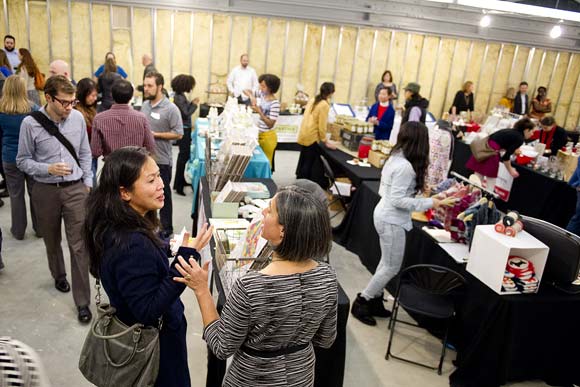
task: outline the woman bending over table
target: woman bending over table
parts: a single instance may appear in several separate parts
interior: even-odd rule
[[[467,168],[474,171],[476,175],[483,181],[484,176],[486,179],[486,188],[490,191],[494,191],[497,176],[500,162],[502,162],[512,177],[517,178],[520,174],[512,167],[510,157],[525,141],[531,137],[535,129],[534,123],[528,118],[523,118],[515,123],[513,129],[503,129],[495,132],[488,137],[488,145],[497,152],[494,155],[482,161],[477,161],[472,155],[466,164]],[[501,155],[500,151],[503,151],[503,155]]]

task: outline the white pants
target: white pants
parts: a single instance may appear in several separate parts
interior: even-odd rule
[[[374,216],[374,223],[376,230],[379,235],[381,251],[381,260],[372,278],[365,289],[361,294],[367,300],[378,297],[382,297],[384,288],[391,279],[397,275],[400,270],[404,256],[405,244],[405,230],[401,226],[388,223]]]

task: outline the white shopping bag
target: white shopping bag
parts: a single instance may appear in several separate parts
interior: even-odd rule
[[[494,189],[495,193],[499,195],[499,198],[507,202],[509,199],[510,193],[514,179],[511,175],[508,170],[503,163],[500,163],[495,187]]]

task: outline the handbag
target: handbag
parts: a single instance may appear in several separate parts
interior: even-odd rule
[[[159,332],[162,327],[162,318],[160,318],[158,327],[147,327],[142,324],[135,324],[128,326],[118,319],[115,314],[116,310],[111,305],[100,302],[100,281],[97,279],[97,295],[96,299],[97,311],[97,317],[91,326],[84,343],[79,360],[79,369],[86,379],[98,387],[136,386],[143,387],[153,387],[156,381],[159,369],[160,352],[159,341]]]
[[[473,140],[470,144],[470,148],[473,156],[477,162],[482,162],[495,155],[498,154],[498,150],[493,149],[489,144],[487,136],[486,138],[480,138]]]

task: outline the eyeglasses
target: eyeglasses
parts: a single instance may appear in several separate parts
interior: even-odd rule
[[[75,100],[70,101],[64,100],[62,100],[54,96],[51,96],[52,98],[60,103],[62,107],[66,109],[67,107],[72,106],[70,107],[75,107],[79,101],[75,99]]]

